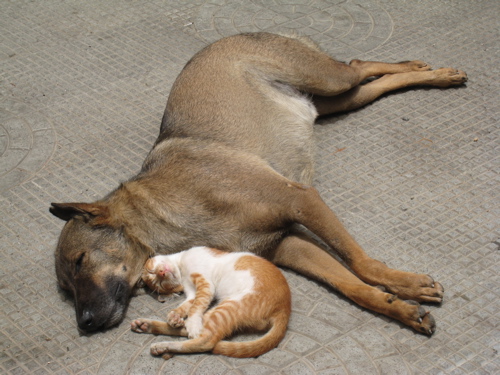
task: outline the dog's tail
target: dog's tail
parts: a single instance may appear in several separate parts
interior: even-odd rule
[[[259,356],[273,349],[278,345],[285,335],[289,318],[289,314],[285,311],[284,311],[271,318],[271,327],[268,332],[261,337],[255,340],[242,342],[226,341],[221,341],[217,343],[212,351],[215,354],[219,354],[231,357],[244,358]]]

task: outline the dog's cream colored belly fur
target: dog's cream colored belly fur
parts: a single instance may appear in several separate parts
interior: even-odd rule
[[[317,116],[317,111],[310,99],[290,86],[283,84],[274,83],[263,86],[263,92],[273,103],[275,116],[276,124],[271,124],[267,128],[268,132],[262,152],[264,159],[268,161],[273,168],[286,177],[294,181],[308,184],[312,183],[313,169],[314,143],[312,138],[314,121]]]

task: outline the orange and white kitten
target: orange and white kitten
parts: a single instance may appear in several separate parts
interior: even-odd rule
[[[232,357],[255,357],[265,353],[277,346],[285,334],[291,311],[291,297],[290,290],[285,278],[277,267],[268,261],[251,253],[229,253],[206,247],[196,247],[182,252],[166,256],[156,256],[148,260],[143,271],[143,280],[152,289],[164,294],[171,294],[183,288],[186,298],[180,306],[168,313],[167,322],[138,318],[130,324],[134,332],[186,336],[190,339],[183,341],[169,341],[152,344],[150,353],[168,358],[174,353],[212,352]],[[220,341],[240,329],[267,330],[266,334],[254,341],[240,342]],[[215,299],[218,303],[209,309],[210,305]]]

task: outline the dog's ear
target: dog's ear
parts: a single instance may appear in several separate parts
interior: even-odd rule
[[[75,218],[76,219],[81,219],[93,225],[110,225],[110,218],[108,206],[101,203],[51,203],[50,212],[57,217],[65,221]]]

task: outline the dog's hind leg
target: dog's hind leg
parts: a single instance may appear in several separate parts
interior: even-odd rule
[[[219,44],[228,44],[227,48],[231,49],[242,56],[246,56],[243,61],[251,55],[248,65],[260,75],[264,75],[269,80],[288,84],[295,87],[300,91],[316,95],[333,96],[338,95],[358,85],[369,77],[408,72],[429,70],[430,66],[421,61],[411,61],[396,63],[390,63],[354,60],[347,64],[337,61],[324,52],[311,41],[306,38],[286,37],[264,33],[244,34],[221,40]]]
[[[370,285],[379,285],[383,286],[392,293],[403,299],[415,300],[419,302],[442,302],[443,288],[428,275],[418,274],[391,269],[384,264],[368,256],[360,246],[347,231],[335,215],[324,202],[314,188],[299,187],[290,184],[293,195],[289,209],[290,220],[303,225],[327,243],[332,249],[336,250],[341,257],[359,278]]]
[[[313,100],[319,115],[324,115],[348,111],[359,108],[373,101],[385,93],[395,90],[407,87],[420,85],[425,86],[445,87],[462,84],[467,81],[467,76],[464,72],[449,68],[442,68],[434,71],[411,72],[392,74],[387,74],[380,78],[363,85],[356,86],[348,91],[334,97],[314,96]]]
[[[304,236],[299,234],[286,237],[278,246],[270,259],[276,264],[293,270],[327,284],[331,286],[361,306],[398,320],[419,332],[430,335],[435,331],[435,322],[432,316],[422,307],[414,301],[404,301],[392,294],[386,293],[377,288],[366,284],[348,270],[328,253]]]
[[[280,80],[290,84],[300,90],[314,95],[333,96],[337,97],[341,94],[357,86],[369,77],[378,76],[382,76],[388,74],[419,73],[430,70],[430,66],[421,61],[414,61],[395,63],[373,62],[354,60],[348,65],[334,60],[323,54],[318,53],[317,57],[317,61],[312,60],[305,64],[298,66],[289,67],[285,66],[281,74]],[[287,73],[293,73],[289,76]]]

